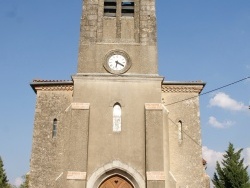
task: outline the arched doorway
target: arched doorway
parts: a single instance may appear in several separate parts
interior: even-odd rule
[[[105,182],[109,179],[113,177],[118,176],[127,181],[130,185],[130,187],[128,188],[145,188],[146,186],[145,180],[143,178],[140,173],[130,166],[121,162],[122,161],[115,160],[110,163],[108,163],[98,169],[93,173],[90,176],[87,182],[87,187],[85,188],[103,188],[102,185]]]
[[[116,175],[109,177],[109,178],[102,182],[100,186],[98,187],[101,188],[134,188],[134,186],[128,181],[124,178],[118,175]]]

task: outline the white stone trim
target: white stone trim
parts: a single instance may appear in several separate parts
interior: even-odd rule
[[[162,110],[163,108],[163,107],[162,103],[145,103],[145,109],[148,110]]]
[[[71,106],[72,109],[77,110],[89,110],[90,106],[90,104],[88,103],[72,103]]]
[[[86,178],[86,172],[74,171],[68,171],[67,176],[67,180],[85,180]]]
[[[145,174],[147,174],[147,180],[156,181],[162,181],[160,180],[164,181],[165,179],[165,172],[163,171],[149,171]]]

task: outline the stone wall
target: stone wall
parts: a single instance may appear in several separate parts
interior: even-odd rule
[[[169,138],[170,171],[176,181],[176,187],[197,187],[199,184],[199,187],[206,187],[204,177],[205,173],[202,162],[202,155],[201,132],[200,122],[199,101],[199,93],[203,87],[202,84],[198,85],[186,84],[180,85],[170,86],[166,89],[163,85],[163,93],[162,98],[165,106],[169,112],[168,116]],[[180,132],[179,123],[182,126],[181,133]]]
[[[37,99],[35,113],[34,127],[33,138],[32,153],[30,165],[30,186],[33,188],[40,188],[55,187],[59,180],[57,179],[64,170],[64,158],[65,150],[64,146],[65,138],[65,134],[67,131],[68,116],[66,110],[71,103],[72,97],[72,91],[37,91]],[[52,137],[53,125],[53,120],[57,118],[57,131],[56,136]]]

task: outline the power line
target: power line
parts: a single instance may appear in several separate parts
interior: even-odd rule
[[[238,83],[248,79],[250,78],[250,76],[243,78],[239,80],[235,81],[231,83],[217,88],[201,94],[197,96],[193,97],[192,97],[178,101],[176,101],[176,102],[165,105],[166,106],[171,105],[182,102],[188,100],[204,95],[218,90],[224,88]],[[183,130],[182,131],[183,133],[197,145],[202,148],[202,145],[195,140],[187,133]],[[168,117],[169,120],[176,126],[178,126],[172,119]]]
[[[250,76],[249,76],[247,77],[246,77],[231,83],[220,87],[209,91],[201,94],[198,96],[200,96],[213,92],[221,89],[227,87],[238,83],[248,79],[250,78]]]
[[[188,134],[183,130],[182,129],[182,133],[183,133],[196,144],[200,147],[202,148],[202,145],[200,144],[195,140]],[[178,127],[178,126],[172,119],[168,117],[168,118],[174,125]]]
[[[192,97],[181,100],[171,103],[165,105],[165,106],[169,106],[174,104],[186,101],[191,99],[196,98],[200,96],[208,94],[215,91],[219,90],[223,88],[228,87],[230,86],[238,83],[248,79],[250,78],[250,76],[243,78],[239,80],[233,82],[217,88],[204,93],[202,93],[197,96]]]

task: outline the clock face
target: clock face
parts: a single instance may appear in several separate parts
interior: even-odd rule
[[[123,70],[126,66],[127,65],[127,61],[125,57],[123,55],[115,54],[116,55],[112,55],[108,60],[108,65],[112,70],[119,71]]]
[[[109,72],[113,74],[122,74],[129,70],[129,69],[131,66],[131,62],[129,57],[127,53],[123,51],[119,50],[113,50],[108,53],[105,58],[105,62],[103,64],[104,68]]]

